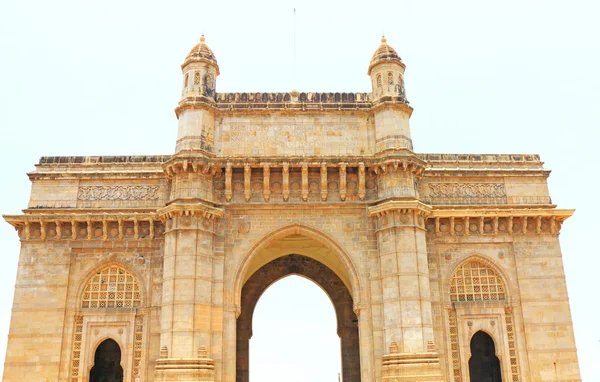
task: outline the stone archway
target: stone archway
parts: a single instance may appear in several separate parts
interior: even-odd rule
[[[118,344],[113,340],[109,338],[101,343],[96,350],[94,360],[94,365],[90,371],[90,382],[123,382],[123,369],[121,365],[121,350]]]
[[[353,300],[348,289],[336,273],[320,262],[309,257],[293,254],[280,257],[271,261],[260,268],[247,280],[242,289],[241,302],[241,313],[237,320],[236,369],[236,382],[249,382],[249,341],[252,336],[252,318],[256,304],[263,293],[268,287],[283,277],[293,274],[304,276],[318,284],[329,296],[334,306],[337,319],[337,331],[341,341],[343,382],[360,382],[360,366],[358,320],[353,310]]]
[[[495,353],[495,345],[493,339],[486,333],[482,331],[478,331],[473,336],[470,343],[471,353],[471,357],[469,361],[469,366],[470,382],[502,382],[500,363]]]

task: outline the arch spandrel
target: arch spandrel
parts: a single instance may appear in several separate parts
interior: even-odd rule
[[[271,261],[283,256],[291,254],[297,254],[312,258],[328,267],[339,277],[346,286],[352,297],[355,305],[359,305],[363,291],[358,273],[354,263],[343,247],[330,237],[319,231],[309,227],[298,224],[283,227],[268,234],[259,239],[256,243],[245,255],[237,269],[233,285],[234,303],[237,307],[241,307],[241,296],[242,288],[248,279],[259,269]]]

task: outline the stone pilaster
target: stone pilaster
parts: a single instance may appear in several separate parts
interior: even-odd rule
[[[426,245],[425,220],[430,211],[430,207],[414,199],[412,200],[391,200],[369,208],[369,216],[376,218],[378,247],[380,259],[380,268],[379,272],[383,293],[383,315],[384,347],[391,352],[383,357],[383,381],[442,381],[441,369],[437,353],[433,350],[433,326]]]
[[[180,204],[174,203],[158,212],[166,223],[163,275],[163,292],[161,310],[161,345],[163,351],[157,363],[155,375],[156,381],[214,381],[215,363],[210,355],[214,348],[221,344],[213,344],[213,323],[220,321],[221,310],[215,310],[213,302],[213,286],[214,228],[215,220],[221,216],[221,210],[207,206],[203,203]],[[203,357],[197,355],[200,348]]]

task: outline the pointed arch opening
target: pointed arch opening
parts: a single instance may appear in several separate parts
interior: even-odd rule
[[[255,272],[263,266],[273,260],[292,253],[312,258],[323,264],[333,271],[342,281],[349,291],[356,305],[360,304],[362,296],[361,291],[363,290],[358,273],[351,259],[341,245],[328,236],[315,229],[299,224],[294,224],[277,229],[258,240],[256,244],[248,251],[237,270],[233,283],[234,301],[239,308],[241,301],[242,287]]]
[[[337,332],[341,342],[341,368],[343,380],[349,382],[360,382],[360,366],[358,320],[353,308],[354,303],[349,290],[343,281],[328,267],[322,263],[310,257],[294,254],[279,257],[269,262],[252,274],[245,283],[242,290],[241,311],[237,321],[236,370],[236,382],[249,382],[249,341],[252,336],[252,321],[255,308],[258,301],[266,289],[279,280],[290,275],[299,275],[312,281],[321,287],[329,297],[334,306],[337,322]]]
[[[336,331],[337,327],[336,311],[331,299],[320,285],[303,275],[290,274],[270,285],[260,297],[252,317],[252,337],[249,343],[249,376],[251,381],[269,381],[273,380],[300,381],[337,381],[338,373],[341,373],[341,340]]]
[[[501,373],[500,362],[496,354],[495,345],[491,336],[482,331],[478,331],[473,336],[470,343],[471,357],[469,360],[469,373],[471,382],[502,382]]]
[[[123,382],[123,369],[121,365],[121,350],[117,342],[110,338],[103,341],[96,349],[94,360],[94,364],[90,371],[89,382]]]

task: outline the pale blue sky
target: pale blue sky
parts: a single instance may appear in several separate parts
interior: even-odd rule
[[[295,87],[302,91],[370,91],[367,66],[383,32],[407,65],[406,78],[407,94],[415,111],[410,123],[416,152],[471,153],[538,153],[553,172],[549,180],[552,200],[563,208],[577,208],[577,213],[562,226],[561,241],[583,379],[591,382],[600,381],[600,307],[598,303],[600,255],[594,236],[598,235],[600,210],[594,196],[598,186],[597,176],[600,46],[600,4],[595,1],[327,1],[249,1],[239,2],[173,1],[4,1],[0,5],[0,162],[2,166],[0,213],[17,213],[26,206],[30,187],[26,174],[42,155],[170,154],[174,150],[177,124],[173,110],[179,98],[181,81],[180,64],[203,31],[220,64],[221,74],[217,81],[217,91],[288,91]],[[277,332],[276,326],[290,322],[269,296],[284,298],[292,293],[301,311],[334,320],[332,308],[308,309],[320,291],[299,280],[287,279],[268,290],[258,309],[273,312],[273,320],[264,317],[254,323]],[[0,223],[0,360],[4,355],[19,247],[17,236],[8,224]],[[292,8],[297,7],[297,73],[294,85],[292,73]],[[302,360],[315,349],[273,342],[294,360]],[[317,319],[297,318],[313,330],[327,327]]]

